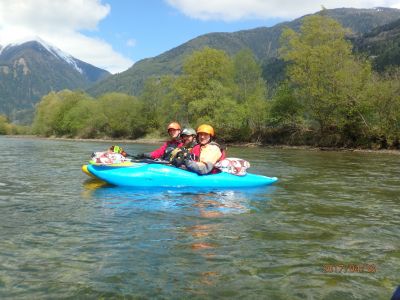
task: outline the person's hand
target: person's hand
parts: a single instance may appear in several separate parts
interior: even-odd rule
[[[185,165],[186,159],[187,161],[189,157],[189,153],[187,151],[181,150],[183,151],[179,151],[172,160],[171,162],[174,166],[179,167],[181,167],[184,163]]]
[[[171,164],[172,162],[172,166],[173,165],[178,168],[183,165],[184,161],[181,157],[176,157],[172,160]]]

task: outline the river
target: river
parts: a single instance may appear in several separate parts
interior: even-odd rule
[[[252,163],[249,172],[279,177],[279,182],[269,187],[243,190],[196,191],[192,190],[139,190],[106,186],[90,179],[79,170],[93,151],[101,151],[110,146],[110,142],[88,142],[8,137],[0,136],[1,169],[0,186],[0,299],[111,298],[282,299],[389,299],[395,287],[400,284],[400,156],[392,154],[233,147],[228,149],[228,156],[244,158]],[[154,145],[120,143],[129,154],[152,150]]]

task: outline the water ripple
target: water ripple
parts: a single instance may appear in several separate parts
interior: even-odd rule
[[[0,137],[0,151],[6,154],[1,166],[3,175],[0,181],[0,207],[2,215],[0,222],[0,298],[18,299],[47,298],[179,298],[322,299],[388,299],[398,282],[398,271],[400,267],[400,222],[399,165],[397,156],[362,153],[314,152],[316,151],[229,148],[230,156],[247,158],[252,164],[251,172],[280,177],[280,181],[274,186],[260,189],[207,191],[203,190],[145,190],[110,187],[89,179],[80,170],[80,166],[90,153],[107,147],[108,143],[38,140]],[[123,145],[129,153],[150,151],[153,145]],[[375,272],[354,272],[354,266],[376,266]],[[347,267],[346,272],[339,270],[339,266]],[[329,266],[336,268],[331,272],[327,272]]]

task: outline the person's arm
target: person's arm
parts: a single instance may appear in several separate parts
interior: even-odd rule
[[[152,159],[162,158],[161,157],[163,156],[168,145],[168,144],[166,141],[161,147],[151,152],[150,153]]]
[[[152,159],[151,153],[142,153],[135,155],[133,155],[129,156],[135,159],[143,159],[147,158],[148,159]]]
[[[198,174],[202,175],[207,174],[211,172],[214,166],[214,164],[210,162],[207,163],[203,162],[197,162],[190,160],[185,160],[185,165],[187,169]]]
[[[202,175],[210,173],[213,169],[215,164],[219,159],[221,156],[221,152],[218,146],[212,145],[210,145],[202,151],[199,162],[197,162],[190,160],[186,160],[184,165],[188,168],[187,169],[193,172],[195,172]]]

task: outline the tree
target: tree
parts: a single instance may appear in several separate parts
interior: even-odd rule
[[[8,124],[8,120],[6,116],[0,114],[0,135],[4,135],[8,133],[7,128]]]
[[[195,100],[189,103],[189,110],[195,118],[193,123],[197,125],[204,123],[212,124],[216,131],[220,139],[227,141],[237,141],[244,122],[245,112],[241,106],[232,98],[227,96],[228,92],[221,82],[215,81],[210,83],[210,89],[207,91],[202,99]]]
[[[52,92],[42,98],[36,107],[33,125],[33,132],[40,135],[51,136],[51,135],[62,136],[76,136],[85,126],[87,118],[93,113],[92,108],[84,109],[84,107],[89,106],[88,101],[93,101],[93,99],[88,95],[81,91],[76,91],[64,90],[57,93]]]
[[[33,131],[35,134],[47,136],[55,135],[55,132],[57,117],[61,108],[61,101],[56,92],[50,92],[48,95],[44,96],[41,100],[36,106],[35,111],[35,115],[33,123]]]
[[[64,90],[56,94],[60,100],[59,105],[59,109],[56,115],[55,123],[53,124],[55,132],[58,136],[68,136],[72,137],[78,135],[81,130],[85,127],[86,121],[93,112],[87,107],[87,101],[93,101],[93,99],[87,94],[81,91],[76,91]]]
[[[241,103],[246,102],[248,98],[257,93],[258,94],[265,97],[265,83],[262,77],[262,70],[260,66],[257,62],[255,58],[253,53],[248,49],[239,51],[233,58],[234,68],[234,76],[235,82],[237,86],[237,94],[236,96],[240,104]]]
[[[366,121],[369,125],[370,133],[373,139],[377,140],[382,148],[386,148],[390,145],[399,148],[400,132],[400,68],[395,68],[381,75],[375,74],[371,83],[366,92],[369,100],[366,104],[368,111]]]
[[[266,84],[262,77],[262,70],[251,51],[247,49],[237,53],[234,58],[234,76],[237,89],[236,96],[238,101],[243,107],[246,113],[245,120],[243,125],[248,129],[246,133],[248,139],[253,137],[256,141],[260,141],[268,119],[269,105],[267,101],[267,95]]]
[[[200,51],[196,51],[190,56],[186,60],[183,67],[183,74],[178,78],[175,86],[182,111],[186,113],[185,119],[181,120],[188,124],[189,124],[200,117],[187,108],[192,101],[197,101],[203,99],[208,96],[211,90],[216,87],[215,82],[219,82],[227,93],[231,93],[234,84],[233,75],[233,64],[231,59],[224,51],[206,47]]]
[[[370,63],[357,58],[352,54],[350,42],[346,41],[345,36],[347,32],[339,23],[329,17],[317,16],[311,16],[305,18],[298,34],[290,29],[285,29],[282,35],[280,53],[281,57],[288,63],[287,72],[289,83],[293,86],[295,95],[303,105],[310,122],[316,121],[322,136],[332,131],[337,132],[347,127],[348,134],[355,134],[364,126],[361,96],[371,76]]]
[[[98,122],[94,122],[97,118],[99,110],[95,100],[87,97],[85,97],[81,99],[73,106],[68,110],[65,113],[63,117],[63,122],[65,125],[65,129],[72,138],[76,136],[84,138],[94,138],[98,136],[100,131],[102,127]]]
[[[141,135],[145,132],[145,121],[141,115],[142,109],[142,104],[135,97],[120,93],[108,93],[103,95],[98,99],[101,112],[105,117],[107,121],[107,126],[105,129],[105,135],[113,137],[137,137]]]
[[[143,105],[143,110],[142,114],[146,121],[146,129],[148,133],[158,131],[158,133],[165,132],[165,126],[172,120],[179,120],[186,116],[186,112],[182,112],[174,86],[176,78],[170,75],[159,78],[152,77],[146,80],[143,90],[139,98]]]
[[[30,128],[27,126],[18,125],[10,123],[8,117],[5,115],[0,114],[0,135],[17,134],[29,134],[30,132]]]
[[[295,128],[304,122],[303,117],[303,108],[301,104],[295,96],[292,88],[285,82],[279,86],[275,95],[272,101],[270,111],[271,123],[278,126],[283,127],[288,127]]]

